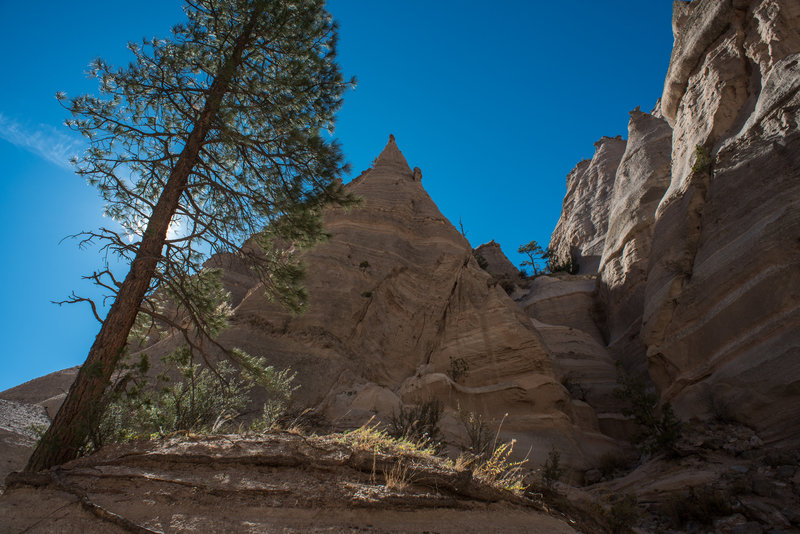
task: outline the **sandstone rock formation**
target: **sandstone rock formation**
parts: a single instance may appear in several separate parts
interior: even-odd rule
[[[44,430],[49,425],[50,420],[42,406],[5,400],[0,399],[0,488],[2,488],[5,477],[11,472],[20,470],[25,465],[37,438],[37,432]]]
[[[676,6],[675,43],[662,101],[663,114],[673,127],[671,183],[657,210],[647,283],[643,330],[651,377],[683,416],[711,416],[722,406],[735,406],[736,418],[756,428],[767,442],[800,442],[800,240],[800,106],[800,5],[790,1],[764,0],[711,2],[707,0]]]
[[[317,407],[340,428],[357,426],[376,413],[385,420],[402,404],[412,404],[435,398],[448,406],[444,424],[457,439],[460,424],[457,410],[478,412],[497,422],[504,418],[502,435],[516,438],[523,455],[530,449],[533,460],[541,463],[552,446],[557,446],[572,465],[582,466],[616,445],[593,427],[580,428],[568,393],[552,373],[549,354],[527,317],[483,269],[478,267],[468,243],[444,217],[416,179],[392,137],[372,167],[347,186],[363,199],[363,205],[349,211],[331,210],[324,218],[332,239],[304,254],[309,273],[305,283],[310,295],[309,312],[295,318],[269,302],[255,287],[236,308],[232,327],[222,336],[225,342],[265,356],[276,365],[297,370],[303,404]],[[451,368],[457,359],[467,364],[469,372],[455,381]]]
[[[552,363],[556,376],[567,389],[576,404],[586,403],[593,413],[589,416],[603,434],[626,440],[630,435],[630,427],[620,413],[620,402],[612,395],[617,386],[615,360],[609,352],[593,316],[597,311],[594,301],[596,281],[592,275],[562,275],[539,276],[533,280],[527,294],[519,300],[520,305],[531,318],[544,343],[552,355]]]
[[[511,262],[503,252],[499,243],[493,240],[488,243],[483,244],[477,247],[474,252],[482,257],[486,260],[488,265],[485,269],[489,273],[498,277],[507,277],[515,279],[519,276],[519,271]]]
[[[605,333],[612,352],[625,362],[628,367],[643,370],[645,348],[639,337],[641,326],[648,266],[656,209],[670,181],[670,155],[672,130],[664,120],[639,111],[632,111],[629,123],[627,145],[616,173],[608,210],[608,227],[599,272],[599,298],[603,306]]]
[[[585,269],[588,257],[600,253],[597,303],[603,307],[600,324],[613,357],[644,373],[646,367],[665,401],[671,402],[681,417],[707,419],[733,413],[738,420],[754,427],[769,444],[800,443],[800,237],[800,59],[800,3],[780,0],[697,0],[675,3],[673,24],[675,43],[658,114],[632,113],[627,146],[604,158],[606,172],[593,171],[608,143],[601,141],[592,162],[581,162],[568,177],[568,193],[551,243],[562,258],[571,252]]]
[[[496,278],[479,267],[465,238],[442,216],[399,150],[393,137],[371,167],[346,186],[364,201],[358,208],[327,210],[323,221],[332,238],[303,254],[308,275],[304,283],[310,296],[308,311],[296,317],[270,302],[252,277],[222,256],[212,262],[225,270],[224,283],[230,288],[235,308],[230,327],[218,339],[223,345],[239,347],[279,368],[297,370],[297,408],[312,407],[338,429],[355,428],[375,416],[386,423],[401,407],[436,399],[446,407],[441,425],[444,436],[452,445],[466,445],[467,434],[461,418],[472,411],[500,429],[501,440],[516,439],[518,456],[528,455],[533,465],[540,465],[553,447],[561,451],[563,462],[580,471],[597,462],[604,453],[617,448],[615,441],[600,432],[593,410],[580,400],[572,399],[551,366],[552,354],[522,309],[501,288]],[[182,341],[173,335],[145,349],[152,362],[176,348]],[[498,249],[499,255],[491,257],[504,269],[511,265]],[[454,365],[466,366],[467,372],[456,376]]]
[[[583,160],[567,176],[567,188],[561,216],[551,238],[550,246],[559,262],[563,262],[570,258],[577,263],[582,274],[597,272],[607,230],[609,202],[612,194],[616,171],[625,150],[626,142],[620,138],[603,137],[595,145],[595,153],[591,160]]]

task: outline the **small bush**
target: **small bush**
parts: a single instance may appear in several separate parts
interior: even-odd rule
[[[713,160],[708,150],[701,145],[696,145],[695,152],[695,162],[692,168],[692,172],[697,173],[710,173],[712,170]]]
[[[499,281],[500,285],[507,294],[510,295],[514,292],[516,288],[516,284],[511,279],[504,278]]]
[[[370,420],[359,428],[342,434],[337,437],[337,441],[348,445],[358,450],[395,455],[416,455],[433,456],[437,451],[427,443],[412,440],[402,437],[393,437],[387,431],[382,429]]]
[[[560,465],[560,454],[554,447],[549,453],[547,458],[542,468],[542,480],[546,488],[551,491],[554,489],[556,481],[557,483],[563,474],[564,470]]]
[[[389,426],[389,433],[392,437],[405,439],[416,443],[425,444],[437,448],[440,442],[438,425],[443,409],[441,404],[438,400],[432,399],[410,408],[401,407],[399,412],[393,413]]]
[[[569,393],[571,398],[583,401],[585,402],[587,397],[587,389],[577,380],[576,375],[570,373],[561,378],[561,384],[566,388]]]
[[[520,461],[510,460],[516,440],[498,445],[485,460],[477,460],[474,465],[474,476],[485,483],[516,493],[524,491],[527,487],[524,481],[526,474],[523,466],[528,462],[527,458]]]
[[[610,529],[613,534],[623,534],[631,532],[633,527],[640,517],[640,512],[635,497],[628,495],[624,495],[616,499],[606,513],[606,518],[608,522]]]
[[[370,263],[368,261],[364,260],[359,264],[359,268],[363,271],[365,271],[370,267]]]
[[[691,488],[688,494],[678,495],[668,500],[663,507],[664,515],[669,517],[674,527],[680,528],[690,522],[694,522],[708,526],[712,525],[714,519],[728,516],[733,513],[730,495],[722,491],[709,488],[703,488],[699,489]]]
[[[482,415],[472,412],[464,413],[459,409],[460,418],[465,429],[469,440],[467,451],[478,458],[484,458],[490,450],[490,445],[492,441],[492,437],[495,432],[491,429],[489,424],[485,422]]]
[[[454,382],[458,382],[462,378],[466,378],[469,374],[469,370],[470,368],[468,362],[463,358],[453,358],[452,355],[449,359],[450,362],[447,374]]]
[[[565,259],[558,258],[555,250],[549,247],[543,251],[541,256],[546,262],[545,270],[550,273],[565,272],[569,274],[577,274],[579,269],[578,265],[571,256]]]
[[[577,274],[579,269],[578,263],[574,262],[572,258],[569,258],[561,262],[555,262],[548,264],[548,269],[550,273],[564,272],[568,274]]]
[[[627,471],[630,467],[630,463],[627,457],[609,452],[602,455],[599,460],[598,468],[605,479],[610,479],[615,477],[616,473]]]
[[[370,291],[365,291],[361,293],[361,296],[365,298],[369,298],[372,296],[372,292]]]
[[[128,441],[132,439],[167,434],[178,431],[201,432],[217,432],[230,429],[234,420],[240,416],[248,404],[252,388],[257,384],[267,390],[272,398],[264,407],[263,416],[252,424],[254,429],[268,430],[285,410],[291,396],[296,387],[292,385],[294,374],[288,371],[277,371],[261,358],[252,358],[241,352],[235,353],[243,367],[240,374],[228,361],[220,361],[215,369],[192,363],[189,348],[183,347],[164,358],[167,368],[176,370],[180,380],[174,381],[164,374],[157,378],[158,388],[147,388],[144,376],[147,366],[141,365],[138,371],[119,384],[94,433],[91,437],[90,450],[96,449],[107,443]]]
[[[488,270],[487,269],[489,265],[488,261],[480,254],[475,252],[473,252],[473,256],[475,257],[476,261],[481,269],[486,270]]]
[[[664,404],[659,412],[658,407],[658,396],[652,387],[648,387],[642,379],[633,376],[625,372],[622,367],[621,362],[617,362],[617,382],[622,386],[614,391],[615,397],[628,402],[629,407],[623,410],[623,414],[633,418],[639,428],[639,432],[634,438],[635,443],[643,454],[652,454],[658,452],[672,452],[674,445],[681,434],[681,423],[675,415],[669,403]]]
[[[411,483],[411,479],[412,479],[409,466],[399,459],[388,471],[384,471],[385,488],[388,490],[394,490],[400,492],[406,490]]]

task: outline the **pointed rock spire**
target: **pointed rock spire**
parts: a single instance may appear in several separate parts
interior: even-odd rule
[[[406,175],[410,177],[413,175],[412,171],[403,155],[397,146],[394,135],[390,134],[388,143],[375,161],[373,168],[373,172],[390,172],[394,174],[399,174]]]

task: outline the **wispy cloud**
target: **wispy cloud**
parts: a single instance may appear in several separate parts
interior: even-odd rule
[[[81,152],[84,145],[78,140],[48,125],[39,125],[34,127],[19,122],[0,113],[0,138],[18,147],[26,150],[65,169],[72,169],[69,161],[71,157]]]

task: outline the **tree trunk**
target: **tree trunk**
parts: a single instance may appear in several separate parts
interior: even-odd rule
[[[54,420],[34,451],[25,469],[28,472],[40,471],[75,459],[86,442],[92,429],[96,427],[104,411],[103,398],[119,359],[125,348],[129,334],[156,270],[165,242],[168,228],[204,141],[241,60],[243,52],[252,39],[251,35],[258,19],[263,11],[263,4],[259,3],[238,38],[231,54],[226,60],[211,86],[203,109],[196,122],[156,204],[129,272],[122,284],[87,357]]]

